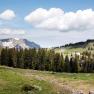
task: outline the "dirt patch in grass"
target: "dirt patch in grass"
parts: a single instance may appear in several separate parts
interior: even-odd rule
[[[2,79],[0,79],[0,87],[3,86],[5,86],[7,83],[8,82]]]
[[[0,90],[3,90],[3,86],[4,88],[6,86],[8,82],[2,79],[0,79]]]

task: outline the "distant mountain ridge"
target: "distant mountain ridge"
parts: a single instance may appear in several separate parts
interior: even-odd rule
[[[68,47],[73,48],[80,48],[78,47],[84,48],[91,43],[94,43],[94,39],[87,39],[89,40],[79,42],[66,44],[62,46],[56,47],[53,48],[64,48]]]
[[[8,38],[6,39],[1,39],[0,42],[0,47],[5,48],[5,47],[12,48],[24,48],[22,49],[29,48],[40,48],[40,45],[37,44],[33,42],[31,42],[26,39],[12,38]]]
[[[56,52],[59,53],[63,52],[62,53],[67,55],[67,53],[70,57],[72,53],[73,56],[75,53],[79,54],[77,53],[87,52],[87,51],[93,54],[94,54],[94,39],[88,39],[88,40],[74,43],[71,43],[61,46],[51,48]]]
[[[77,48],[82,47],[82,48],[86,47],[89,43],[94,43],[94,39],[88,39],[88,40],[83,42],[79,42],[67,44],[63,47],[70,47]]]

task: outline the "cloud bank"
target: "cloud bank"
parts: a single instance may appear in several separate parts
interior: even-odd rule
[[[15,12],[12,10],[8,9],[4,11],[5,12],[0,13],[0,19],[3,20],[11,20],[15,18],[16,16]]]
[[[2,34],[9,35],[22,35],[26,33],[26,31],[21,29],[17,29],[7,28],[0,28],[0,35],[4,35]]]
[[[59,8],[52,8],[48,10],[47,9],[39,8],[35,10],[27,15],[24,19],[26,21],[31,24],[34,28],[38,28],[46,30],[51,30],[66,31],[90,31],[94,30],[94,11],[92,9],[80,10],[79,10],[75,12],[63,12],[65,11]]]

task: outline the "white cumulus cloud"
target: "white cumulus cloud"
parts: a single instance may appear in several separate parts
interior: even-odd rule
[[[47,9],[39,8],[35,10],[29,14],[24,18],[25,20],[26,21],[32,25],[33,27],[43,29],[53,30],[66,31],[87,31],[94,30],[94,11],[92,9],[80,10],[79,10],[75,12],[64,12],[62,9],[58,8],[52,8],[48,10]]]
[[[11,20],[16,17],[15,12],[12,10],[8,9],[4,11],[5,12],[0,13],[0,19],[5,20]]]

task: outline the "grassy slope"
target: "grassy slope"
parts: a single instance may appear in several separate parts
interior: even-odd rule
[[[24,72],[25,74],[25,70],[17,69],[10,68],[6,67],[0,67],[0,94],[23,94],[22,90],[21,92],[21,87],[25,84],[30,84],[38,86],[41,86],[39,87],[43,89],[34,93],[37,94],[55,94],[55,93],[51,85],[46,82],[47,81],[38,80],[32,77],[28,78],[29,77],[25,76]],[[26,72],[28,72],[27,70]]]
[[[86,49],[88,48],[62,48],[64,49],[60,48],[56,48],[55,51],[57,53],[63,53],[64,56],[69,55],[67,56],[71,56],[72,53],[72,55],[76,52],[80,52],[81,53],[88,50]]]
[[[63,52],[64,55],[68,55],[66,54],[71,55],[73,53],[78,52],[82,53],[84,51],[88,51],[92,53],[94,53],[94,42],[91,42],[86,45],[83,44],[82,48],[81,46],[76,47],[72,46],[73,47],[68,46],[70,47],[61,48],[57,48],[53,49],[55,50],[55,52],[59,53]],[[88,48],[91,48],[92,46],[93,50],[88,50]],[[76,46],[76,45],[75,44],[75,46]]]
[[[94,90],[94,74],[88,74],[84,73],[80,74],[61,73],[56,73],[41,71],[30,70],[26,69],[27,70],[23,69],[18,69],[10,68],[2,66],[0,68],[0,94],[25,94],[21,91],[21,87],[25,84],[28,84],[36,86],[40,88],[42,90],[36,91],[33,93],[27,93],[30,94],[58,94],[57,91],[58,92],[66,92],[67,88],[69,90],[75,89],[73,90],[82,90],[87,94],[88,91],[90,90]],[[62,93],[58,93],[60,94],[62,94]],[[67,93],[66,93],[64,94],[69,94]]]

